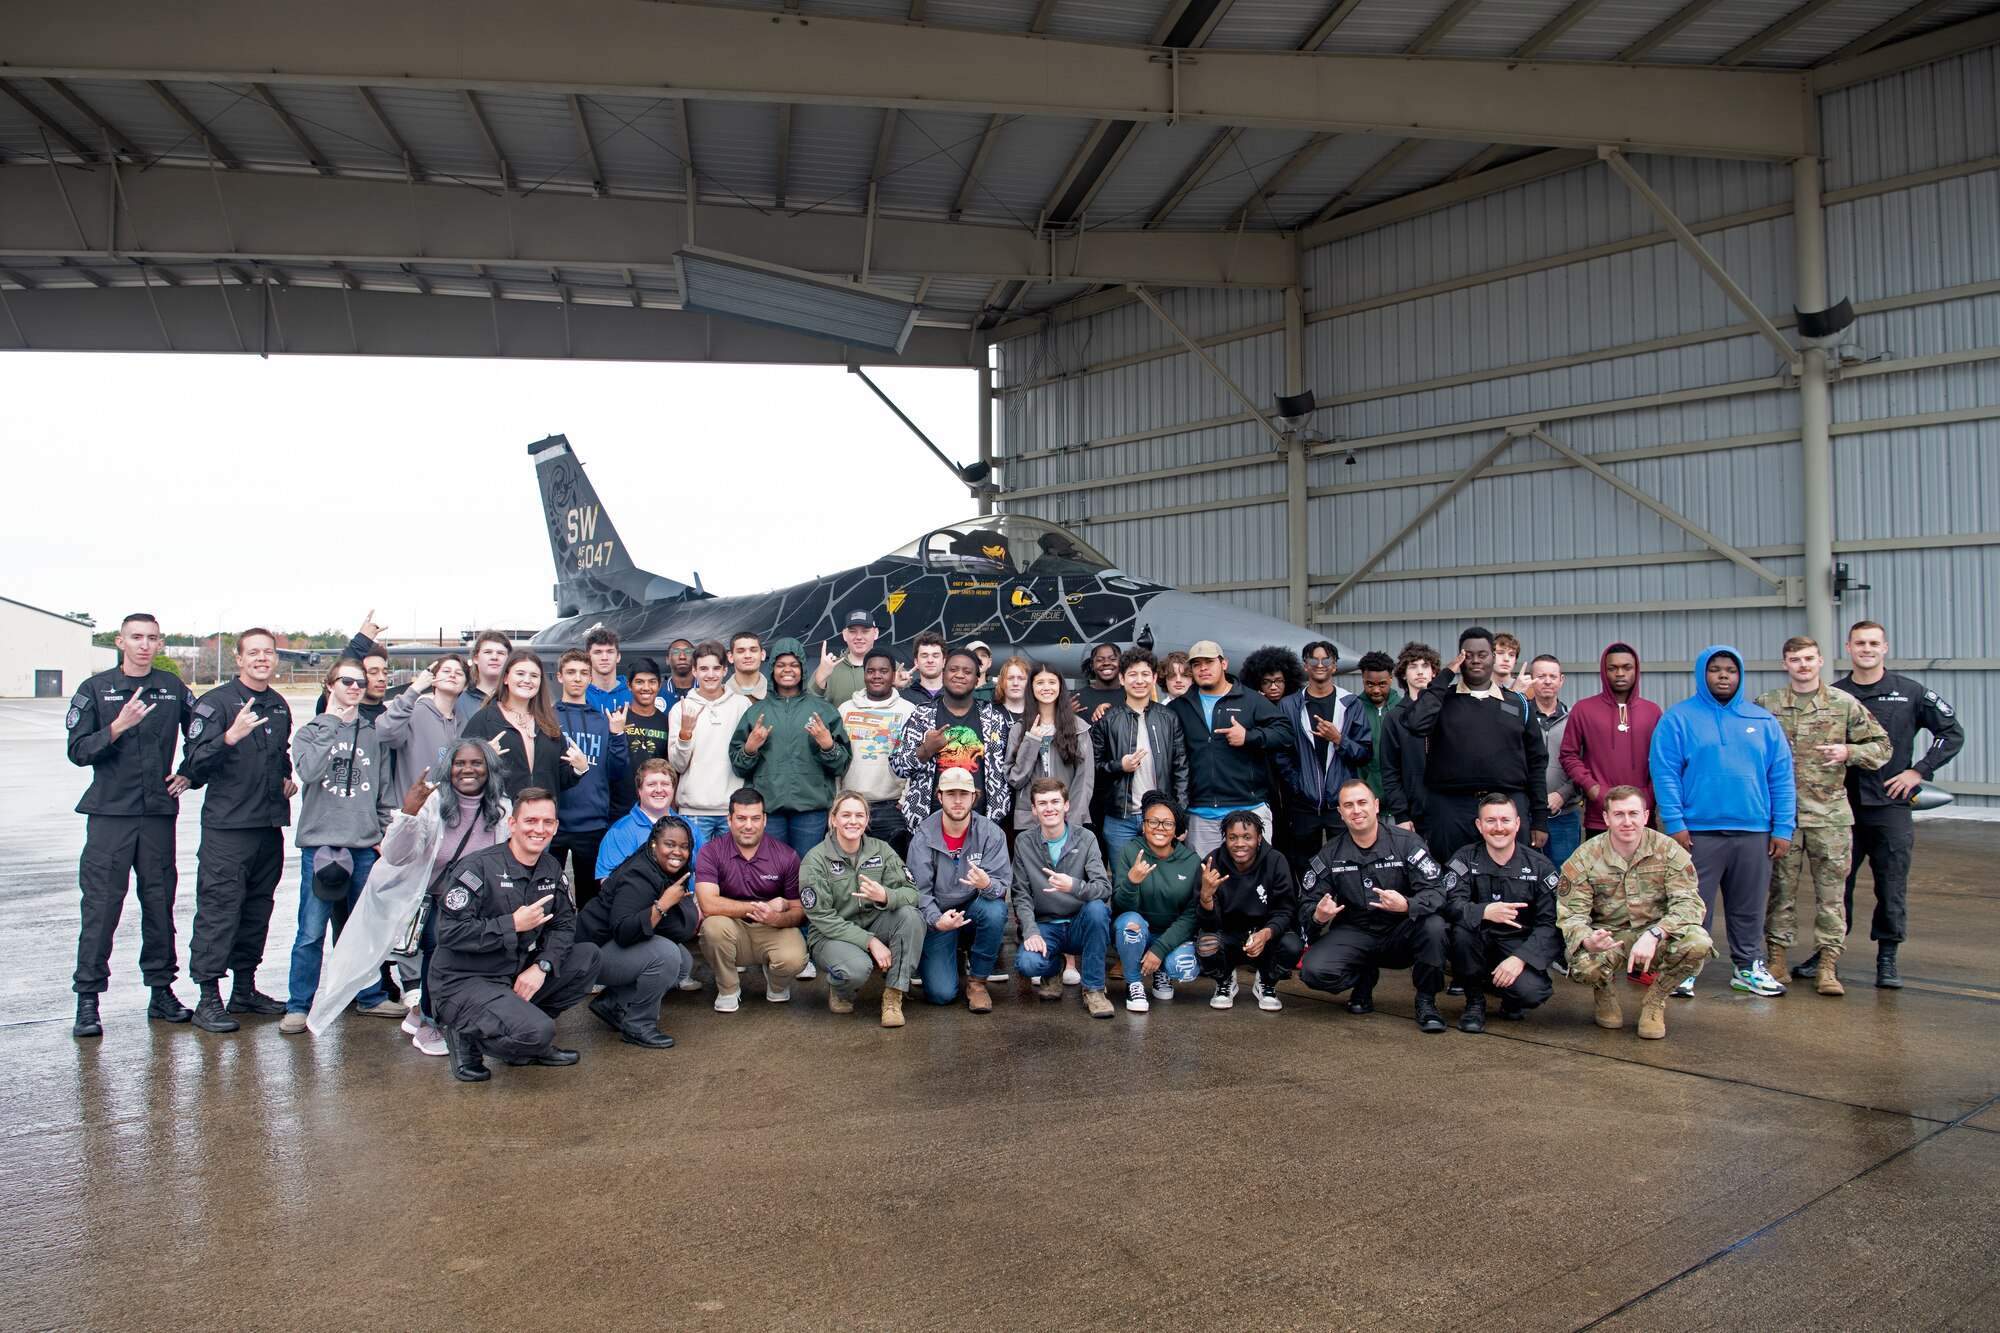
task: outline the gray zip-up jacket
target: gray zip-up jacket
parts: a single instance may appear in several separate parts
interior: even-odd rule
[[[919,906],[928,927],[935,927],[944,911],[964,908],[976,896],[1000,900],[1010,892],[1012,869],[1005,833],[996,822],[975,812],[970,817],[965,844],[958,854],[947,849],[944,838],[944,812],[939,810],[926,817],[914,833],[905,859],[906,870],[919,889]],[[977,891],[959,882],[974,865],[984,870],[992,882],[988,888]]]
[[[372,848],[378,845],[391,814],[400,804],[400,797],[390,793],[381,751],[373,724],[357,710],[354,720],[343,720],[331,713],[320,714],[298,728],[291,738],[292,764],[301,788],[301,807],[295,839],[300,847]]]
[[[453,718],[446,719],[430,694],[421,696],[407,690],[388,700],[384,713],[375,722],[376,743],[393,759],[392,771],[398,791],[393,793],[399,806],[401,797],[429,769],[428,782],[443,786],[448,776],[448,755],[445,766],[439,766],[438,753],[455,745],[465,725],[480,706],[468,693],[456,700]]]
[[[1044,920],[1066,920],[1079,915],[1090,901],[1109,901],[1112,887],[1095,838],[1087,830],[1071,829],[1059,860],[1051,867],[1039,824],[1017,836],[1011,870],[1011,901],[1024,940],[1038,933],[1037,922]],[[1068,875],[1075,881],[1075,891],[1067,893],[1048,891],[1050,872]]]

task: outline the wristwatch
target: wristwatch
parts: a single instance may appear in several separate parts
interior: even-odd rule
[[[546,958],[536,960],[535,965],[546,975],[552,974],[552,965]]]
[[[1651,935],[1657,940],[1663,940],[1664,936],[1663,930],[1657,925],[1649,928],[1646,933]]]

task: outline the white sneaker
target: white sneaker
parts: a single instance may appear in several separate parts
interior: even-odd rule
[[[986,981],[990,984],[1002,984],[1011,980],[1011,974],[1004,972],[995,972],[986,976]]]
[[[761,969],[766,985],[766,997],[768,1002],[775,1003],[784,1003],[789,1001],[791,993],[789,986],[781,989],[773,986],[771,980],[771,976],[768,966]]]
[[[421,1017],[418,1006],[412,1005],[400,1024],[400,1028],[403,1033],[414,1038],[420,1035],[421,1029],[426,1026]]]
[[[1259,1009],[1265,1011],[1281,1011],[1283,1007],[1281,999],[1277,993],[1274,984],[1259,976],[1253,983],[1253,990]]]
[[[1065,966],[1062,975],[1063,985],[1068,986],[1080,986],[1081,978],[1080,972],[1076,967]]]
[[[675,988],[682,992],[700,992],[703,988],[703,983],[690,976],[682,978]]]
[[[1695,977],[1689,976],[1676,986],[1670,994],[1675,997],[1692,998],[1695,993]]]
[[[1175,993],[1173,980],[1162,968],[1154,974],[1151,990],[1152,998],[1160,1000],[1171,1000]]]
[[[426,1056],[441,1057],[448,1053],[447,1045],[441,1033],[429,1023],[422,1023],[418,1031],[412,1035],[412,1045]]]
[[[1216,992],[1210,1002],[1210,1008],[1226,1010],[1233,1007],[1238,987],[1237,979],[1233,975],[1216,983]]]
[[[741,993],[740,989],[723,992],[719,991],[713,1005],[714,1010],[721,1013],[736,1013],[740,1007]]]
[[[1144,984],[1136,980],[1128,983],[1127,989],[1128,995],[1125,1006],[1129,1012],[1144,1013],[1149,1011],[1150,1005]]]
[[[815,965],[809,959],[804,968],[796,975],[795,980],[812,980],[818,976]]]
[[[279,1032],[286,1035],[297,1035],[307,1032],[308,1014],[300,1012],[287,1011],[278,1026]]]

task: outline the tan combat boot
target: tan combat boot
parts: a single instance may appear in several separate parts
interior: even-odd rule
[[[1785,945],[1766,940],[1767,968],[1771,976],[1782,982],[1786,979],[1787,950]]]
[[[1643,1039],[1663,1039],[1666,1035],[1665,1013],[1669,990],[1656,983],[1646,991],[1642,1000],[1636,1035]]]
[[[965,991],[968,1010],[977,1013],[987,1013],[992,1011],[993,1005],[987,982],[983,978],[971,977],[966,982]]]
[[[854,1010],[854,1005],[851,999],[844,998],[829,988],[828,997],[828,1009],[835,1014],[852,1014]]]
[[[1844,995],[1845,990],[1837,975],[1837,963],[1840,951],[1821,947],[1815,981],[1816,990],[1822,995],[1837,996]]]
[[[1612,1030],[1622,1029],[1624,1019],[1614,981],[1608,981],[1595,988],[1595,1022],[1601,1027]]]
[[[885,1028],[898,1028],[905,1025],[903,1010],[904,990],[895,988],[885,988],[882,995],[881,1026]]]

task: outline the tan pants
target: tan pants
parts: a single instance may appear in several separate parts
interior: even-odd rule
[[[703,917],[700,930],[702,953],[714,972],[719,993],[726,994],[739,990],[738,966],[764,965],[768,970],[768,985],[775,990],[787,990],[798,972],[802,971],[808,959],[803,934],[797,927],[774,928],[731,917],[711,916]]]

